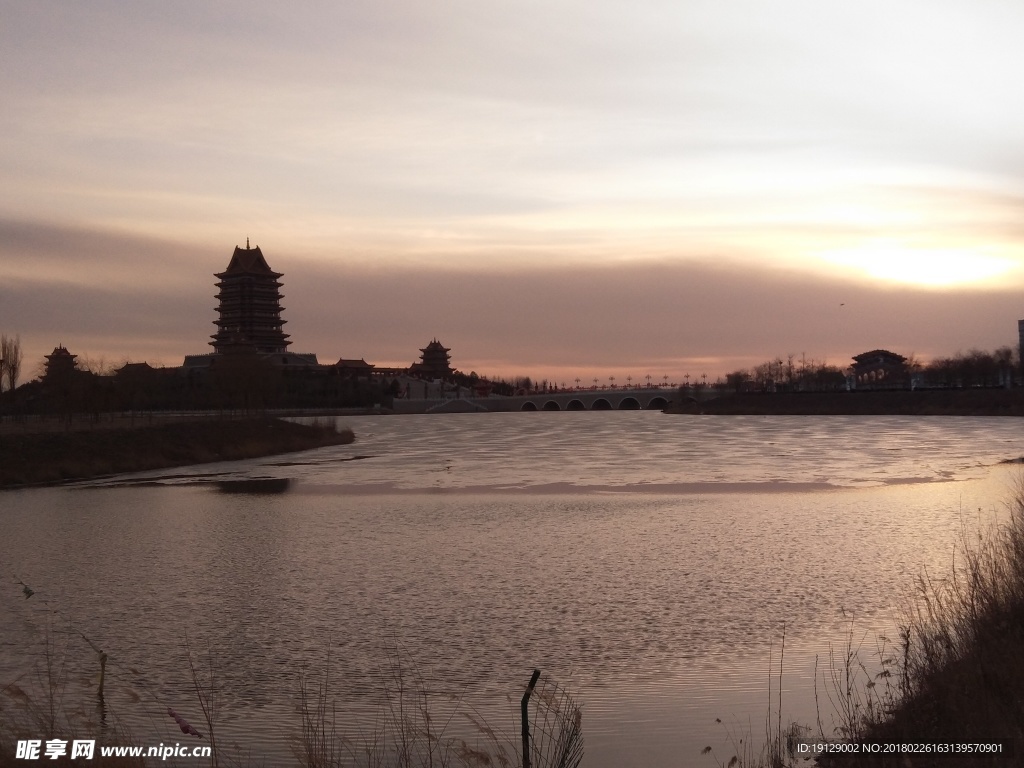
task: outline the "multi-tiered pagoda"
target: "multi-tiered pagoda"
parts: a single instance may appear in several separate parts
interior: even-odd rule
[[[45,356],[45,369],[42,380],[48,383],[56,381],[65,380],[78,371],[77,364],[77,355],[73,355],[62,345],[57,345],[51,354]]]
[[[266,261],[259,247],[250,248],[248,240],[245,248],[236,247],[228,266],[224,271],[215,275],[218,279],[218,319],[214,321],[218,329],[210,343],[219,354],[245,346],[263,354],[284,353],[289,344],[288,335],[283,332],[284,321],[281,317],[281,273],[273,271]]]
[[[421,360],[409,367],[409,372],[414,375],[436,378],[445,378],[452,375],[454,371],[450,365],[450,349],[443,346],[435,337],[425,348],[420,349],[421,355]]]

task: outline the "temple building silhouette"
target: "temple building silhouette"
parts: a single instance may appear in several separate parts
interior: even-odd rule
[[[218,329],[210,343],[218,353],[223,353],[231,346],[240,344],[252,346],[258,353],[284,353],[289,345],[288,335],[282,331],[286,321],[281,318],[281,273],[273,271],[266,261],[259,247],[250,248],[248,238],[245,249],[236,246],[227,268],[222,273],[216,273],[219,304],[216,310],[219,316],[214,322]]]
[[[906,357],[885,349],[877,349],[854,356],[851,371],[857,387],[862,388],[873,386],[892,386],[906,378],[908,374]]]
[[[237,368],[239,359],[256,358],[288,376],[287,387],[294,393],[314,386],[314,380],[328,382],[333,377],[343,380],[380,381],[402,379],[398,387],[408,386],[407,378],[437,380],[449,379],[457,374],[451,363],[450,350],[435,338],[420,351],[420,360],[408,368],[378,367],[363,359],[341,357],[334,365],[321,365],[313,352],[302,353],[289,351],[290,335],[285,332],[284,308],[281,304],[284,272],[273,270],[258,246],[251,246],[247,237],[245,248],[236,246],[224,270],[214,274],[217,281],[215,333],[210,336],[213,352],[185,355],[181,370],[187,375],[205,376],[211,371],[231,365]],[[326,384],[321,390],[327,391],[332,388]]]
[[[247,237],[245,248],[236,246],[225,270],[214,275],[217,279],[217,318],[213,321],[217,329],[208,343],[215,348],[213,353],[184,356],[183,368],[189,370],[203,369],[215,364],[222,355],[255,354],[276,366],[317,367],[319,363],[315,353],[298,353],[287,351],[291,343],[283,328],[287,321],[282,318],[281,291],[283,273],[273,271],[258,245],[252,248]]]
[[[60,343],[51,354],[45,356],[46,361],[43,376],[43,381],[56,381],[67,377],[77,371],[77,355],[72,354]]]
[[[451,376],[454,372],[450,364],[450,349],[443,346],[435,337],[425,348],[420,349],[421,355],[420,361],[412,364],[408,370],[410,374],[432,378],[445,378]]]
[[[75,355],[60,344],[46,357],[45,374],[22,393],[25,412],[72,412],[188,410],[238,410],[352,408],[360,412],[453,412],[509,409],[500,398],[514,395],[517,384],[458,371],[451,363],[450,350],[435,337],[421,350],[419,360],[407,366],[375,365],[364,358],[342,357],[332,364],[320,364],[316,354],[290,352],[290,334],[284,332],[282,274],[271,267],[259,246],[252,246],[247,237],[245,247],[236,245],[224,270],[214,273],[217,301],[208,353],[185,355],[182,365],[153,367],[144,362],[126,362],[115,370],[79,369]],[[478,402],[468,403],[468,398],[489,402],[486,407]],[[541,407],[551,410],[547,401]]]

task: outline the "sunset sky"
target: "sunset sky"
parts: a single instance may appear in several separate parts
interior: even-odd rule
[[[179,365],[184,354],[207,352],[215,314],[213,275],[248,238],[284,276],[285,314],[294,352],[316,352],[322,362],[361,357],[381,365],[408,365],[434,336],[452,348],[452,363],[462,371],[553,379],[712,376],[788,353],[845,365],[853,354],[880,347],[920,358],[1016,343],[1016,320],[1024,316],[1024,104],[1018,85],[1024,66],[1024,4],[1010,0],[862,2],[730,0],[650,2],[360,2],[169,2],[0,0],[0,331],[22,336],[25,380],[58,342],[85,357]]]

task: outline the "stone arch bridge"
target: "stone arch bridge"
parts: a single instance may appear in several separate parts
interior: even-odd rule
[[[595,410],[661,410],[667,407],[672,398],[673,393],[669,390],[647,389],[621,389],[617,390],[606,390],[542,393],[513,397],[499,398],[505,402],[502,410],[515,411],[572,411]]]
[[[394,409],[398,412],[429,412],[433,413],[482,412],[623,410],[661,410],[667,407],[677,393],[670,389],[648,388],[588,390],[531,394],[505,397],[497,396],[482,398],[464,396],[455,398],[426,400],[407,399],[394,401]]]

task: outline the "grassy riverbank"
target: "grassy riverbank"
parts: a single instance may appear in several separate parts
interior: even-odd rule
[[[672,413],[699,413],[721,415],[922,415],[1003,416],[1024,416],[1024,389],[949,389],[945,390],[925,390],[863,391],[820,393],[755,393],[725,394],[720,397],[701,402],[685,401],[668,409]]]
[[[311,426],[270,418],[223,419],[210,417],[191,421],[140,426],[54,432],[8,433],[0,435],[0,489],[92,478],[112,474],[159,469],[209,462],[245,459],[353,442],[354,436],[350,430],[336,430],[332,421],[328,426]]]
[[[769,704],[765,724],[765,738],[759,751],[750,731],[733,741],[733,755],[724,759],[712,754],[712,764],[722,768],[794,768],[809,764],[824,768],[920,768],[953,765],[969,768],[1024,766],[1024,482],[1022,478],[1003,524],[979,531],[965,525],[951,558],[949,572],[920,574],[908,587],[908,600],[897,620],[897,636],[878,639],[871,660],[863,658],[863,645],[855,640],[852,626],[845,646],[832,650],[816,673],[815,698],[819,705],[817,724],[794,723],[786,727],[781,718],[782,698]],[[798,746],[827,740],[836,745],[838,756],[810,759]],[[906,745],[909,750],[884,753],[885,745]],[[866,745],[877,745],[878,754],[865,754]],[[835,731],[823,730],[822,722],[832,720]],[[973,745],[974,754],[963,754],[964,745]],[[780,658],[778,688],[782,686]]]
[[[847,722],[849,740],[928,744],[1013,742],[1014,755],[957,756],[957,766],[1024,765],[1024,510],[1024,488],[1019,489],[1012,505],[1008,522],[986,534],[964,534],[953,561],[953,571],[940,579],[925,573],[917,579],[914,601],[900,623],[900,637],[893,653],[891,672],[862,693],[862,705]],[[948,762],[933,756],[920,755],[915,758],[823,761],[823,765],[924,766]]]

